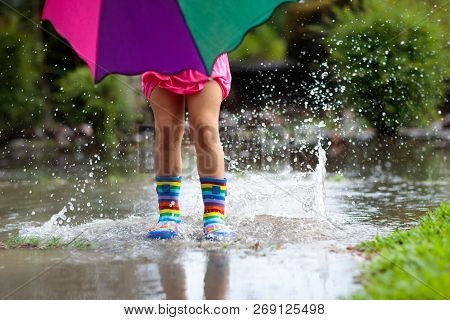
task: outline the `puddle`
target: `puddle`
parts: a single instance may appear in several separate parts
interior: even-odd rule
[[[0,297],[17,299],[259,299],[332,299],[347,295],[358,286],[354,278],[358,271],[359,257],[348,252],[347,247],[398,227],[402,228],[414,225],[424,212],[449,198],[449,168],[446,160],[450,152],[446,149],[434,153],[433,161],[421,164],[435,173],[429,177],[415,176],[412,171],[405,174],[394,164],[388,168],[379,168],[379,163],[361,164],[357,153],[352,155],[354,162],[336,173],[326,173],[326,154],[321,148],[316,148],[317,163],[310,172],[300,172],[287,167],[272,172],[257,170],[229,173],[229,195],[227,199],[227,217],[237,234],[231,243],[201,241],[202,205],[199,182],[191,168],[184,170],[180,202],[183,213],[183,229],[179,239],[167,241],[152,241],[145,238],[146,228],[156,221],[156,196],[150,174],[144,176],[131,167],[121,167],[120,173],[106,175],[100,165],[92,163],[68,173],[54,166],[40,167],[35,172],[45,172],[45,180],[36,176],[12,166],[0,168],[0,240],[15,235],[49,238],[57,235],[68,241],[79,236],[92,242],[94,250],[0,250]],[[414,167],[415,156],[403,159],[405,168]]]

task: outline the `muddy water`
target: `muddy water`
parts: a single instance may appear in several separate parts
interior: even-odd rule
[[[0,297],[14,299],[196,299],[328,299],[347,295],[358,287],[354,279],[361,258],[345,250],[348,246],[396,228],[414,225],[422,214],[442,201],[450,199],[450,168],[448,163],[449,149],[440,143],[413,143],[408,146],[390,146],[389,152],[368,146],[358,146],[332,157],[332,149],[327,154],[318,147],[312,150],[316,160],[309,171],[298,171],[295,164],[268,159],[258,168],[246,169],[246,163],[228,174],[229,194],[227,201],[228,220],[237,233],[233,241],[225,243],[204,242],[201,237],[201,195],[191,155],[186,162],[180,202],[183,212],[183,228],[179,239],[166,241],[151,241],[145,238],[145,229],[156,220],[156,196],[151,175],[141,171],[132,156],[111,161],[92,156],[82,160],[62,158],[47,161],[9,156],[0,161],[0,240],[16,235],[31,236],[45,239],[57,236],[70,240],[78,236],[93,243],[93,250],[0,250]]]

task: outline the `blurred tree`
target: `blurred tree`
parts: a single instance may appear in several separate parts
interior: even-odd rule
[[[348,4],[351,0],[310,0],[303,3],[297,4],[290,4],[287,8],[287,22],[285,35],[288,42],[288,57],[301,62],[306,67],[303,72],[308,73],[327,57],[327,51],[323,44],[321,31],[313,26],[320,25],[334,17],[333,8],[336,6],[342,6]]]
[[[249,32],[239,47],[229,55],[230,59],[236,61],[245,60],[268,61],[283,61],[286,56],[286,43],[278,34],[273,27],[267,24],[265,24]]]
[[[250,31],[244,38],[240,46],[229,55],[230,59],[236,61],[246,60],[257,61],[272,61],[276,62],[285,61],[287,52],[286,29],[287,16],[286,5],[283,5],[278,8],[270,19],[260,26]]]

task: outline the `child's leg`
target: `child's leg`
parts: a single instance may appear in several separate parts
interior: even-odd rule
[[[187,100],[189,115],[189,124],[190,132],[195,144],[197,156],[197,164],[200,177],[206,177],[224,179],[224,155],[219,136],[219,117],[222,98],[222,92],[218,84],[214,81],[209,81],[202,91],[196,94],[187,95]]]
[[[189,122],[191,134],[195,144],[197,156],[197,163],[200,179],[204,204],[204,232],[206,237],[210,239],[217,239],[231,235],[231,230],[225,225],[225,210],[226,180],[224,176],[224,156],[219,134],[219,117],[222,94],[220,87],[215,81],[209,81],[201,92],[187,96],[189,115]]]
[[[184,132],[185,122],[184,96],[176,94],[160,88],[156,87],[153,91],[150,98],[150,105],[153,111],[155,123],[155,133],[156,137],[155,146],[155,170],[156,176],[179,176],[181,173],[181,144]]]
[[[171,238],[176,236],[178,227],[180,222],[180,210],[178,202],[178,198],[181,181],[181,143],[184,132],[184,96],[175,94],[160,88],[155,88],[152,93],[150,103],[154,114],[156,142],[155,143],[155,165],[156,179],[160,216],[157,224],[149,230],[148,238]]]

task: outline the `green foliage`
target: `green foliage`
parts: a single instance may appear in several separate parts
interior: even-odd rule
[[[6,240],[4,244],[0,242],[0,248],[7,249],[53,249],[68,248],[83,249],[87,249],[92,247],[91,243],[84,239],[80,239],[76,238],[73,241],[65,242],[59,237],[53,237],[49,239],[43,239],[32,237],[28,237],[16,236]]]
[[[447,30],[449,30],[450,24],[449,4],[448,0],[427,0],[425,3],[429,5],[429,16],[435,21],[443,25],[443,27]],[[424,4],[423,0],[412,0],[417,3]],[[396,0],[390,0],[394,2]]]
[[[444,49],[446,45],[445,30],[442,24],[438,24],[429,16],[431,7],[407,0],[396,1],[394,6],[391,0],[368,0],[363,2],[363,12],[352,8],[336,9],[337,22],[325,41],[330,49],[330,57],[335,66],[337,81],[341,84],[343,100],[381,132],[394,133],[401,125],[425,125],[437,116],[437,109],[443,101],[446,88],[445,81],[449,74],[449,51]]]
[[[352,297],[356,299],[448,299],[450,295],[450,238],[450,203],[443,203],[433,212],[428,213],[416,228],[406,231],[397,230],[387,237],[378,237],[373,241],[361,243],[357,248],[375,256],[363,272],[362,277],[363,288]]]
[[[7,248],[15,248],[24,247],[22,248],[36,247],[40,244],[40,240],[36,238],[30,237],[25,237],[18,236],[11,238],[7,239],[6,243]]]
[[[39,122],[40,118],[40,103],[42,99],[37,89],[38,74],[36,70],[35,47],[34,49],[35,34],[26,30],[22,30],[17,18],[0,20],[0,27],[2,31],[0,34],[0,77],[1,81],[0,90],[0,116],[1,114],[0,131],[5,132],[23,129]]]
[[[231,60],[245,60],[268,61],[281,61],[285,59],[286,55],[286,49],[287,45],[285,40],[268,24],[264,24],[248,33],[239,47],[229,55]]]
[[[65,75],[58,83],[61,89],[58,93],[55,94],[56,108],[54,113],[56,120],[69,126],[74,126],[81,123],[89,123],[94,129],[97,142],[105,147],[110,147],[115,145],[118,141],[121,134],[129,132],[133,129],[133,122],[138,115],[131,108],[126,100],[127,91],[131,90],[120,81],[118,76],[110,76],[106,78],[98,85],[94,84],[88,67],[79,67]]]

